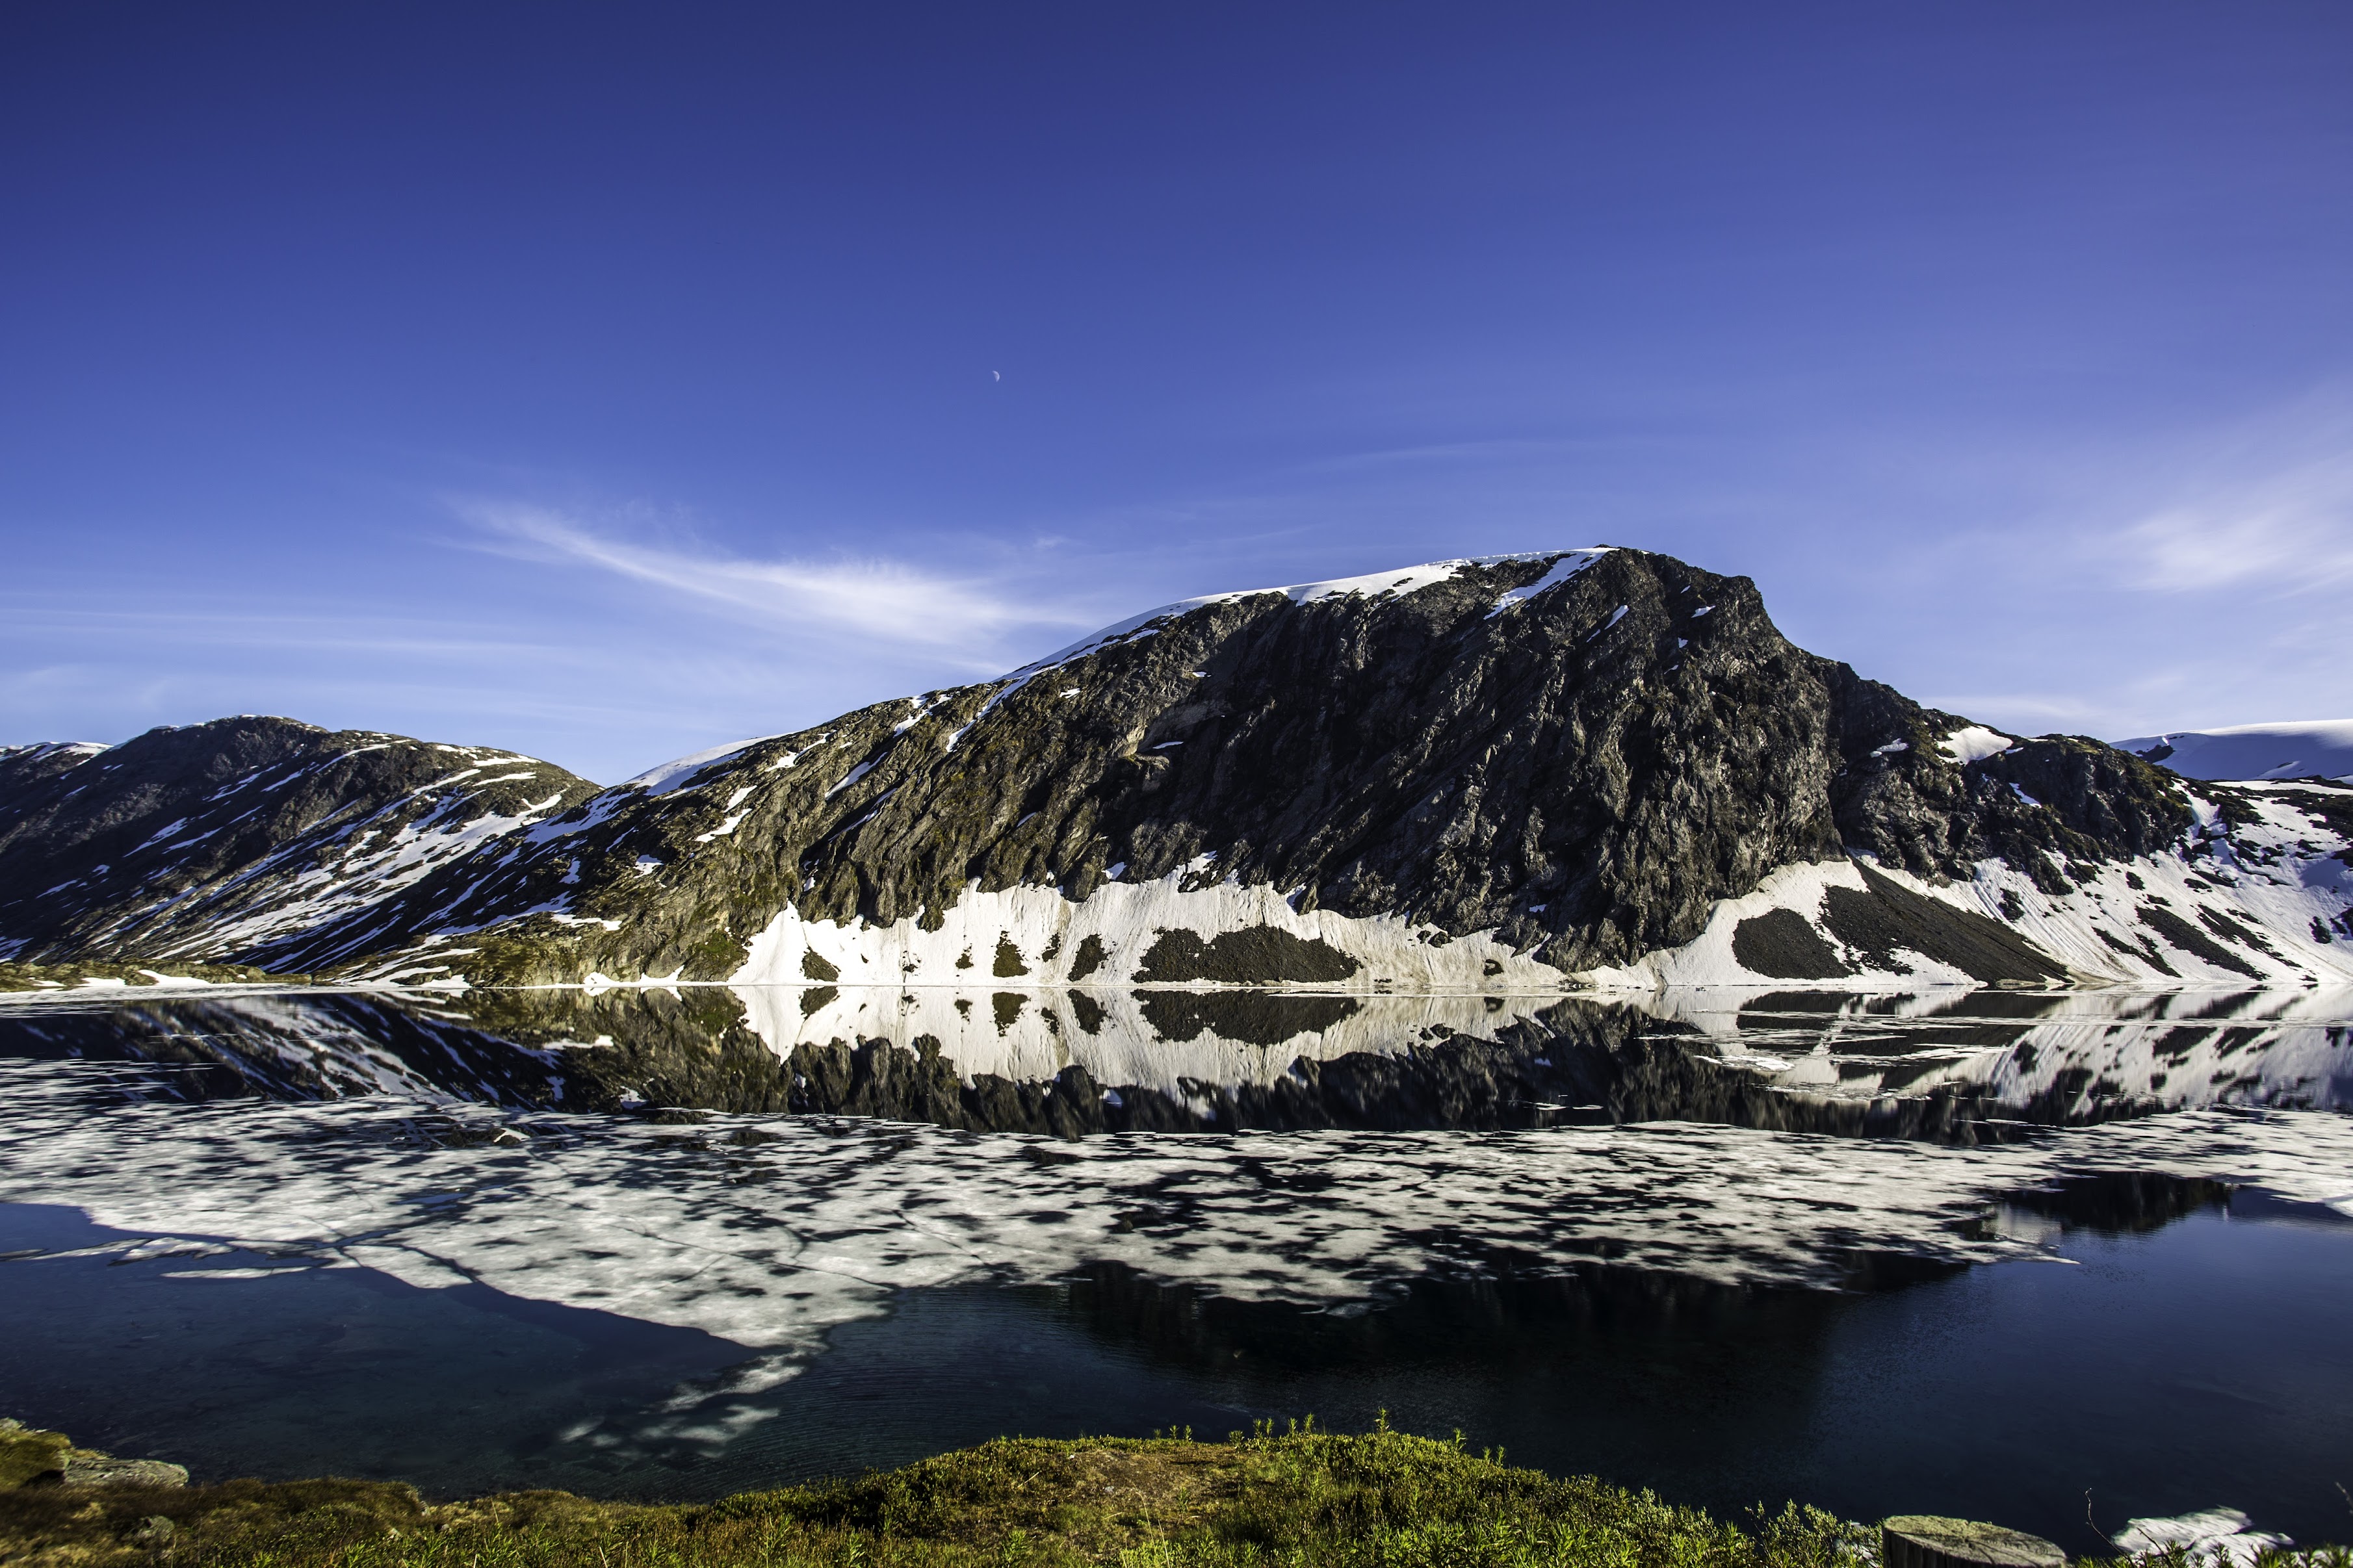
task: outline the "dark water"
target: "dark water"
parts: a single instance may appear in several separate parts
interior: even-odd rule
[[[907,1459],[1006,1433],[1221,1436],[1268,1416],[1451,1434],[1556,1473],[1592,1473],[1726,1511],[1797,1498],[1866,1520],[1912,1510],[1990,1518],[2092,1552],[2097,1525],[2226,1504],[2307,1542],[2352,1538],[2353,1328],[2353,1224],[2327,1206],[2180,1177],[2048,1184],[2001,1223],[2046,1236],[2048,1258],[1965,1268],[1886,1257],[1850,1292],[1711,1283],[1580,1258],[1521,1259],[1329,1301],[1244,1300],[1197,1266],[1180,1287],[1124,1261],[1080,1261],[1048,1281],[895,1289],[884,1312],[831,1324],[816,1351],[783,1366],[720,1334],[465,1282],[423,1289],[372,1267],[313,1267],[259,1247],[152,1257],[153,1229],[111,1231],[46,1191],[40,1150],[15,1145],[0,1214],[1,1410],[121,1452],[178,1459],[204,1477],[340,1473],[410,1479],[436,1496],[535,1486],[639,1499],[700,1497]],[[1081,1071],[1095,1108],[1149,1098],[1256,1125],[1557,1126],[1667,1118],[1776,1130],[1829,1166],[1891,1134],[1947,1145],[2038,1135],[2031,1129],[2254,1104],[2327,1131],[2348,1099],[2346,1012],[2322,1001],[2249,995],[2079,1001],[1987,995],[1927,1005],[1779,995],[1658,1008],[1528,1011],[1482,1039],[1425,1011],[1365,1051],[1223,1035],[1080,1039],[1057,1060],[1043,1023],[963,1040],[1002,1072],[958,1067],[941,1044],[752,1039],[759,1005],[628,996],[501,1033],[454,1004],[360,998],[55,1009],[0,1018],[0,1050],[34,1073],[101,1058],[191,1064],[160,1082],[188,1101],[427,1094],[512,1104],[604,1103],[617,1133],[672,1105],[786,1112],[831,1048],[830,1106],[1047,1132]],[[58,1154],[59,1194],[137,1188],[136,1143]],[[232,1150],[207,1182],[238,1182]],[[1240,1061],[1222,1081],[1188,1069]],[[1280,1198],[1314,1212],[1312,1185]],[[215,1235],[195,1215],[174,1236]]]
[[[0,1266],[17,1331],[0,1341],[0,1384],[11,1410],[107,1447],[187,1462],[203,1476],[343,1473],[410,1479],[440,1495],[543,1485],[631,1497],[697,1497],[911,1458],[1006,1433],[1139,1435],[1179,1426],[1213,1437],[1271,1415],[1360,1429],[1383,1410],[1403,1429],[1465,1438],[1556,1473],[1593,1473],[1728,1511],[1795,1496],[1862,1519],[1924,1510],[1997,1519],[2090,1552],[2084,1492],[2101,1524],[2228,1503],[2308,1542],[2353,1534],[2334,1485],[2353,1476],[2353,1223],[2247,1193],[2145,1235],[2070,1230],[2054,1262],[2000,1263],[1856,1296],[1670,1286],[1617,1279],[1433,1284],[1355,1317],[1219,1302],[1113,1274],[1045,1289],[903,1291],[886,1318],[836,1328],[826,1352],[782,1390],[780,1413],[715,1452],[690,1441],[583,1445],[564,1432],[659,1406],[681,1381],[718,1373],[744,1352],[708,1335],[463,1288],[417,1290],[361,1268],[240,1280],[173,1279],[186,1260],[18,1259]],[[103,1238],[71,1213],[12,1205],[0,1212],[0,1247],[58,1249]]]

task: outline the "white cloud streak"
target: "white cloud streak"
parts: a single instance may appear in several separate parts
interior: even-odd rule
[[[2322,437],[2327,451],[2263,467],[2246,459],[2214,465],[2186,487],[2186,493],[2106,540],[2125,583],[2138,589],[2167,593],[2266,588],[2292,592],[2327,587],[2353,578],[2353,421],[2337,421]]]
[[[612,537],[548,508],[511,503],[465,502],[457,507],[461,516],[501,540],[546,559],[590,567],[734,609],[784,631],[812,630],[851,633],[871,642],[926,649],[961,648],[978,651],[1009,630],[1037,626],[1083,627],[1095,623],[1061,606],[1026,601],[990,581],[930,573],[892,560],[849,559],[828,563],[796,560],[754,561],[659,548]]]

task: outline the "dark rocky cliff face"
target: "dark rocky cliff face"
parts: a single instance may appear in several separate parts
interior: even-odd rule
[[[111,749],[26,748],[0,758],[0,956],[32,961],[70,957],[210,958],[357,910],[512,825],[565,808],[596,793],[595,785],[552,765],[494,750],[456,747],[364,731],[332,731],[279,718],[240,718],[149,732]]]
[[[1498,605],[1554,571],[1552,558],[1474,565],[1412,592],[1294,602],[1279,593],[1239,596],[1169,616],[1022,679],[877,706],[717,761],[660,795],[617,790],[529,835],[531,846],[496,868],[450,868],[403,895],[390,929],[419,932],[552,903],[620,925],[503,927],[467,969],[477,978],[570,979],[592,969],[715,979],[741,964],[744,942],[790,900],[810,921],[934,920],[966,889],[1046,884],[1080,901],[1114,874],[1133,883],[1179,872],[1187,887],[1228,879],[1293,891],[1293,907],[1364,917],[1401,912],[1452,936],[1483,930],[1564,971],[1622,963],[1697,935],[1715,900],[1747,892],[1774,867],[1865,849],[1927,877],[1960,874],[1985,854],[2031,849],[2053,864],[2133,853],[2179,832],[2189,814],[2156,769],[2093,742],[2056,739],[1964,768],[1936,747],[1963,720],[1926,709],[1782,638],[1750,582],[1621,549],[1533,597]],[[358,958],[354,922],[286,950],[305,966]],[[2012,774],[2052,789],[2063,810],[2035,816],[2007,786]]]
[[[2155,853],[2172,846],[2192,824],[2192,812],[2172,778],[2140,759],[2086,737],[2050,736],[2034,739],[1964,766],[1941,754],[1937,742],[1968,721],[1919,706],[1840,665],[1826,666],[1841,751],[1831,805],[1842,843],[1895,867],[1929,878],[1967,876],[1976,862],[1996,856],[2027,872],[2049,892],[2071,891],[2065,867]],[[1905,742],[1901,752],[1883,751],[1894,740]]]
[[[1173,607],[999,682],[923,693],[601,793],[543,763],[257,720],[154,734],[67,768],[27,757],[0,818],[0,957],[167,953],[295,970],[504,983],[732,975],[778,919],[936,933],[956,910],[1010,889],[1050,889],[1075,909],[1101,892],[1263,890],[1292,926],[1324,911],[1429,952],[1486,932],[1455,955],[1472,976],[1586,972],[1691,943],[1720,901],[1750,894],[1776,868],[1862,855],[1935,887],[1999,858],[2021,879],[1987,915],[1957,909],[1873,871],[1741,926],[1743,963],[1754,975],[1826,980],[1905,968],[1912,953],[1976,980],[2051,984],[2105,953],[2223,952],[2233,973],[2293,970],[2349,925],[2333,892],[2304,931],[2240,942],[2227,910],[2189,911],[2221,936],[2203,937],[2153,889],[2143,916],[2057,904],[2111,894],[2103,867],[2208,849],[2181,780],[2094,741],[2068,737],[1954,746],[1969,724],[1794,647],[1773,626],[1753,583],[1623,549],[1425,567],[1325,595],[1268,591]],[[983,932],[920,984],[1247,981],[1364,984],[1386,965],[1361,945],[1268,924],[1201,924],[1164,900],[1130,935]],[[352,858],[369,826],[402,828],[434,853],[375,872]],[[854,976],[812,948],[773,979],[898,984],[901,957]],[[2039,943],[2062,916],[2117,926],[2061,956]],[[2280,861],[2273,876],[2316,888],[2309,867]]]
[[[70,770],[107,747],[92,743],[47,743],[0,747],[0,804],[22,798],[45,781]]]

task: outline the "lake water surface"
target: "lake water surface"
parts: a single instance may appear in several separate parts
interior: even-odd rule
[[[905,1459],[1006,1432],[1221,1435],[1271,1416],[1450,1434],[1557,1472],[1593,1472],[1724,1510],[1796,1496],[1859,1517],[1930,1510],[1996,1519],[2089,1551],[2127,1517],[2230,1504],[2307,1542],[2353,1536],[2337,1483],[2353,1484],[2353,998],[2299,994],[1690,994],[1629,1000],[1041,992],[865,995],[819,989],[438,996],[301,993],[50,998],[0,1008],[0,1271],[15,1331],[0,1340],[0,1409],[121,1451],[179,1459],[204,1476],[344,1473],[412,1479],[436,1496],[534,1485],[628,1497],[695,1497]]]

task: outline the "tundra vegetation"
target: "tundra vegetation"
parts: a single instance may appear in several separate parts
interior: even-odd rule
[[[325,1565],[329,1568],[502,1568],[506,1565],[658,1568],[755,1563],[963,1568],[982,1564],[1121,1564],[1124,1568],[1261,1564],[1506,1565],[1546,1563],[1703,1568],[1838,1568],[1876,1562],[1876,1531],[1812,1507],[1758,1508],[1738,1524],[1588,1478],[1559,1479],[1507,1464],[1502,1455],[1379,1427],[1359,1436],[1321,1432],[1311,1421],[1202,1443],[1188,1432],[1150,1438],[1000,1439],[894,1469],[693,1504],[638,1506],[543,1490],[433,1505],[402,1484],[359,1480],[238,1481],[182,1489],[76,1488],[54,1480],[69,1445],[58,1434],[18,1432],[0,1436],[0,1561],[16,1564]],[[2353,1553],[2334,1548],[2266,1557],[2299,1568],[2353,1568]],[[2190,1568],[2179,1554],[2148,1563]]]

